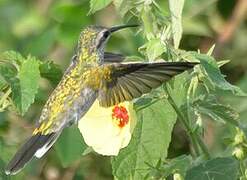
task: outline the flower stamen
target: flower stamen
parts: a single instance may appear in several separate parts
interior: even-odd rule
[[[127,109],[123,106],[121,105],[117,105],[113,107],[112,112],[112,118],[113,120],[117,120],[117,125],[121,128],[123,128],[127,123],[128,125],[129,119],[129,117]]]

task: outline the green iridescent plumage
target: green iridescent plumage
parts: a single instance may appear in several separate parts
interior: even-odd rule
[[[196,63],[179,62],[133,63],[122,63],[124,57],[119,54],[104,52],[105,44],[112,33],[121,29],[129,27],[136,27],[136,25],[128,25],[109,28],[98,26],[90,26],[83,30],[79,39],[76,53],[73,57],[70,65],[64,74],[60,82],[50,96],[43,109],[37,125],[32,135],[11,160],[6,169],[6,174],[15,174],[34,156],[39,158],[43,156],[55,142],[65,127],[67,127],[81,119],[98,97],[101,106],[106,107],[112,106],[124,101],[128,101],[141,96],[143,94],[149,92],[174,76],[188,69],[192,68]]]

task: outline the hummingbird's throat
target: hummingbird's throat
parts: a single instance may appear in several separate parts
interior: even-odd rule
[[[117,105],[113,107],[112,112],[112,118],[119,127],[122,128],[126,125],[127,125],[129,121],[129,117],[127,109],[123,106],[121,105]]]

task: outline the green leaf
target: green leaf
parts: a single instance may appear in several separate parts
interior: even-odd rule
[[[166,177],[172,174],[177,173],[181,174],[184,177],[187,170],[191,167],[192,163],[192,157],[189,155],[181,155],[171,160],[161,168],[162,173],[163,173],[162,177]]]
[[[0,61],[6,61],[12,64],[15,64],[20,65],[25,59],[20,53],[13,51],[7,51],[3,53],[2,53],[0,57]]]
[[[17,75],[17,70],[14,65],[13,65],[9,63],[1,63],[0,61],[0,75],[6,82],[10,83],[12,79],[16,77]]]
[[[18,78],[17,78],[13,80],[11,85],[12,93],[12,98],[19,112],[23,115],[34,101],[35,95],[37,92],[38,88],[38,84],[40,77],[39,66],[39,62],[33,57],[29,56],[27,59],[22,62],[20,69],[18,73]]]
[[[138,122],[136,126],[130,143],[125,149],[121,150],[120,154],[112,159],[113,174],[118,180],[124,179],[128,179],[132,177],[132,179],[142,179],[148,174],[150,165],[155,166],[160,159],[163,160],[167,157],[167,150],[169,146],[171,139],[171,133],[174,125],[176,121],[176,114],[173,109],[166,100],[161,100],[151,105],[147,108],[140,110],[137,114],[138,118]]]
[[[186,175],[185,180],[236,180],[239,168],[238,162],[236,159],[228,157],[224,158],[217,158],[204,162],[201,164],[192,168],[188,171]]]
[[[57,142],[56,141],[55,149],[61,162],[62,162],[63,167],[67,167],[76,160],[80,159],[82,156],[82,155],[87,148],[87,145],[81,140],[83,139],[80,132],[78,128],[74,126],[75,127],[65,128],[63,131],[63,132]]]
[[[239,115],[234,109],[229,106],[224,105],[220,104],[215,101],[210,100],[210,98],[205,98],[207,99],[198,100],[200,101],[195,102],[196,106],[196,109],[201,113],[212,118],[212,119],[222,123],[223,122],[228,122],[230,123],[238,126],[239,116]]]
[[[58,65],[55,64],[51,61],[46,61],[48,62],[44,62],[40,65],[40,69],[39,67],[41,77],[47,78],[47,79],[51,81],[54,86],[58,84],[59,80],[60,81],[63,74],[62,70],[60,69]]]
[[[164,46],[161,42],[160,39],[153,39],[147,43],[147,50],[146,48],[147,56],[149,61],[153,61],[154,60],[159,56],[165,51],[165,47]]]
[[[201,65],[205,71],[207,77],[213,86],[217,87],[223,90],[227,90],[231,91],[234,95],[241,96],[246,96],[247,94],[244,92],[238,87],[233,85],[226,81],[224,77],[221,73],[216,61],[212,57],[202,54],[200,54],[194,53],[194,56],[199,60],[200,60]]]
[[[179,107],[185,102],[187,93],[188,85],[187,83],[190,81],[189,77],[189,73],[187,72],[185,72],[181,74],[176,76],[175,78],[169,81],[169,85],[171,85],[170,91],[171,95],[173,98],[177,106]]]
[[[89,13],[92,14],[99,10],[103,9],[104,8],[112,2],[112,0],[90,0],[90,9]]]
[[[174,44],[175,48],[178,48],[179,46],[180,41],[182,37],[182,12],[184,4],[184,0],[179,0],[175,1],[173,0],[169,0],[169,7],[171,14],[172,28],[172,32]]]

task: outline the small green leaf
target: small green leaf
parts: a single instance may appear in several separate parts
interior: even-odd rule
[[[13,51],[7,51],[3,53],[2,53],[0,57],[0,61],[6,61],[12,64],[15,64],[20,65],[25,59],[20,53]]]
[[[60,69],[58,65],[55,64],[51,61],[46,61],[48,62],[44,62],[40,65],[40,69],[39,67],[41,77],[47,78],[47,79],[51,81],[54,86],[58,84],[59,80],[60,81],[63,74],[62,70]]]
[[[87,148],[86,144],[82,141],[83,139],[77,127],[72,127],[68,128],[64,128],[63,132],[60,137],[56,143],[55,148],[59,158],[62,163],[63,167],[67,167],[76,160],[80,159]]]
[[[211,56],[212,55],[215,48],[215,44],[213,44],[210,48],[207,53],[208,56]]]
[[[40,78],[39,67],[39,62],[33,57],[29,56],[27,59],[22,62],[17,78],[15,78],[12,82],[11,86],[12,92],[12,98],[19,112],[23,115],[34,101],[35,95],[37,93],[38,87],[38,83]]]
[[[90,9],[89,13],[92,14],[99,10],[103,9],[104,8],[112,2],[112,0],[90,0]]]
[[[238,162],[237,160],[233,158],[228,157],[226,158],[217,158],[204,162],[201,164],[192,168],[188,171],[186,175],[185,180],[236,180],[239,168]]]
[[[205,71],[207,77],[213,86],[217,87],[223,90],[227,90],[231,91],[234,95],[241,96],[246,96],[247,94],[244,92],[238,87],[233,85],[226,81],[224,77],[221,73],[216,62],[212,57],[202,54],[194,53],[194,56],[199,60],[200,60],[201,65]]]
[[[230,60],[222,60],[217,62],[218,67],[221,67],[230,62]]]
[[[178,48],[179,46],[180,41],[182,37],[182,12],[184,4],[184,0],[179,0],[175,1],[173,0],[169,0],[169,7],[171,14],[172,28],[172,32],[174,44],[175,48]]]
[[[118,180],[124,179],[128,179],[132,176],[132,179],[142,179],[148,174],[150,167],[149,165],[155,166],[160,159],[163,160],[167,157],[167,151],[171,138],[171,133],[174,125],[176,121],[176,114],[173,109],[166,100],[161,100],[157,102],[142,110],[138,111],[138,122],[136,126],[130,143],[125,149],[121,150],[120,154],[112,159],[113,174]]]
[[[1,63],[0,61],[0,75],[6,82],[10,83],[13,78],[15,78],[17,74],[17,70],[14,65],[11,64],[6,62],[7,63]]]

